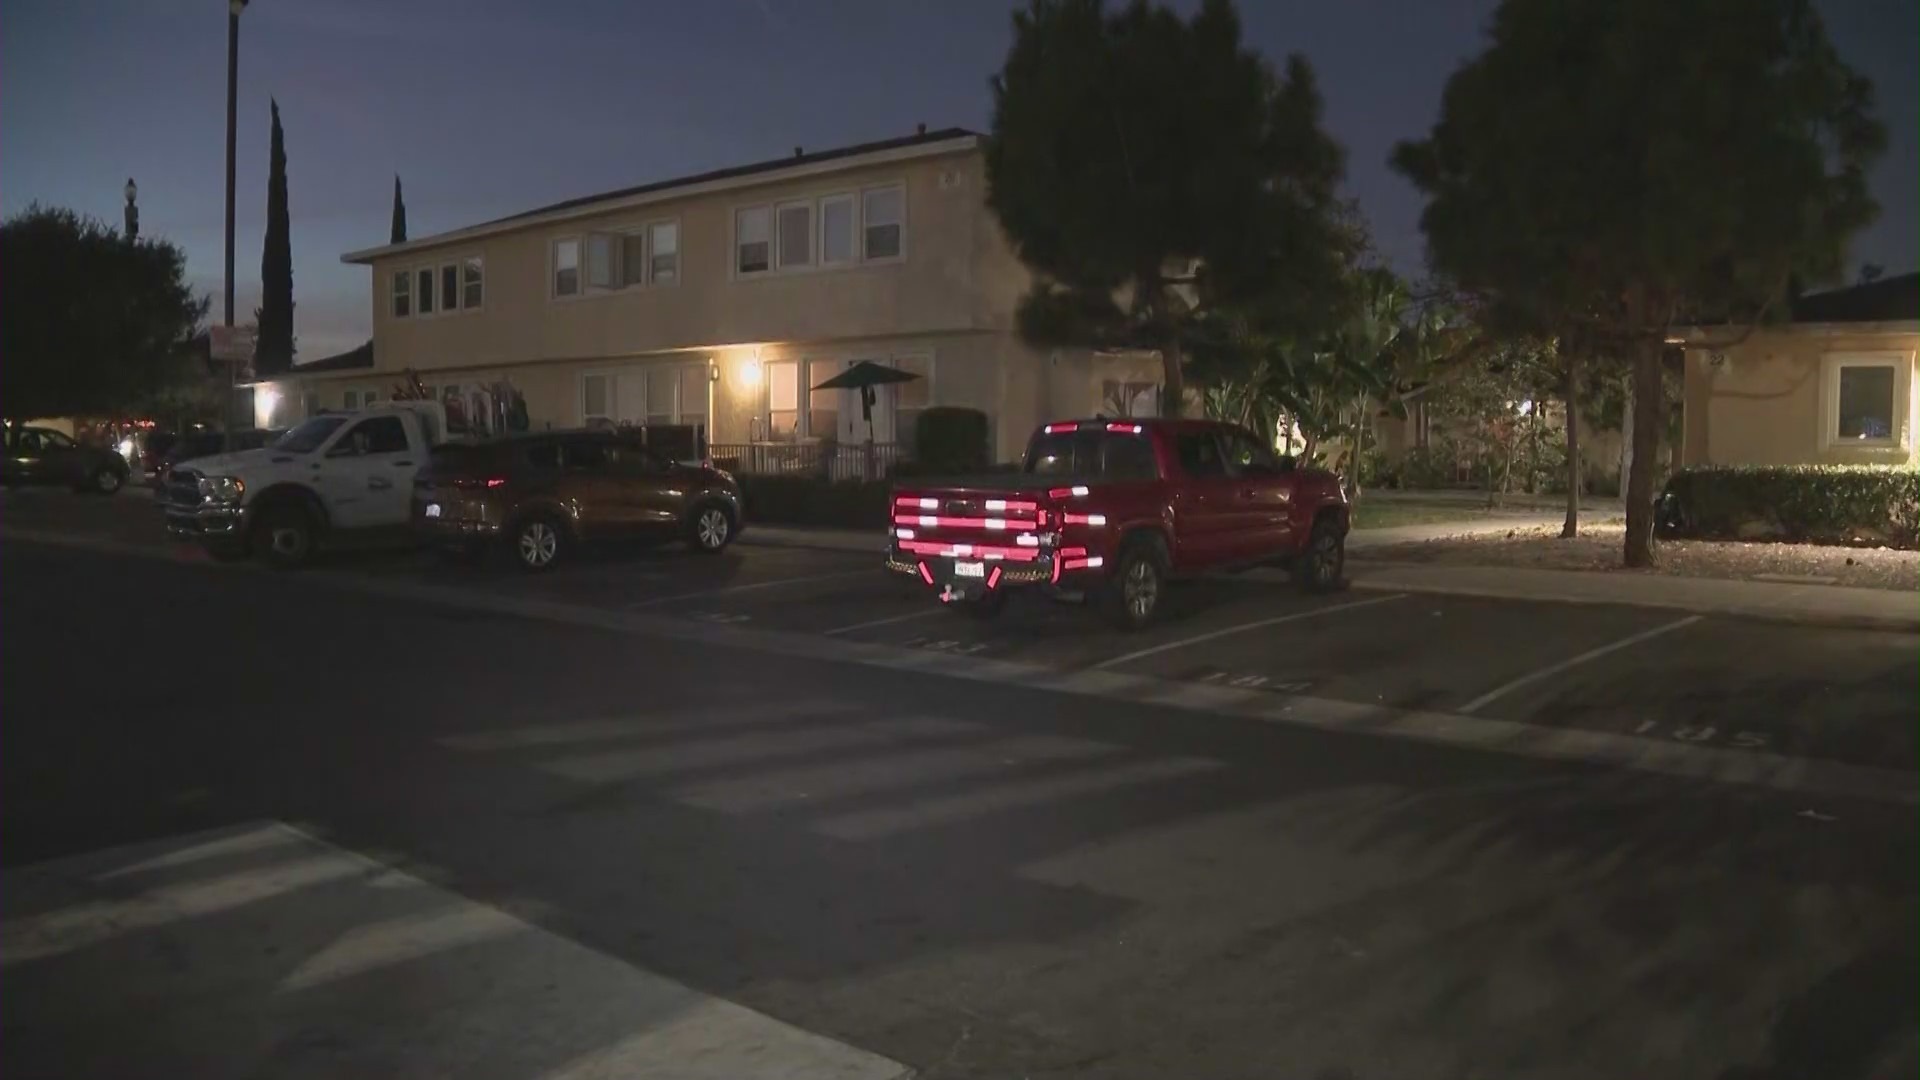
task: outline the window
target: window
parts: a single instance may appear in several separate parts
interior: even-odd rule
[[[651,424],[673,424],[676,415],[675,402],[677,383],[676,368],[662,365],[648,368],[646,378],[646,423]]]
[[[566,469],[572,472],[599,472],[608,470],[613,463],[612,444],[606,436],[569,439],[564,446],[564,458]]]
[[[910,381],[894,384],[892,388],[893,395],[895,440],[912,446],[919,417],[932,402],[932,374],[931,361],[925,357],[895,357],[889,366],[920,376]]]
[[[811,203],[782,205],[777,212],[778,234],[778,264],[783,269],[812,264],[813,208]]]
[[[1150,480],[1158,477],[1158,468],[1151,439],[1143,435],[1109,434],[1104,436],[1104,457],[1102,474],[1105,478],[1117,480]]]
[[[799,435],[799,391],[798,380],[800,365],[793,361],[769,363],[765,365],[769,399],[769,426],[768,433],[770,438],[791,439]]]
[[[657,283],[670,283],[678,280],[678,231],[676,222],[666,222],[649,226],[649,245],[651,253],[651,280]]]
[[[553,271],[553,295],[558,296],[578,296],[580,289],[580,243],[578,239],[565,239],[554,242],[552,259]]]
[[[707,401],[710,379],[706,365],[683,366],[678,369],[679,398],[677,403],[679,423],[704,426],[707,421]]]
[[[408,449],[404,424],[398,416],[381,416],[360,421],[329,450],[328,456],[340,456],[401,453]]]
[[[903,192],[900,186],[868,190],[863,194],[864,259],[873,260],[899,257],[902,252]]]
[[[623,287],[641,285],[645,281],[647,269],[646,246],[647,238],[644,232],[623,233],[620,239],[620,283]]]
[[[1896,367],[1890,363],[1844,364],[1839,368],[1837,402],[1838,413],[1836,433],[1840,440],[1863,441],[1889,441],[1895,438],[1896,398]]]
[[[1276,466],[1271,450],[1260,445],[1259,441],[1243,431],[1229,431],[1220,436],[1224,448],[1228,466],[1235,475],[1241,475],[1251,470],[1274,470]]]
[[[362,392],[362,401],[363,407],[375,405],[380,399],[380,392],[377,390],[367,390]]]
[[[591,374],[582,376],[582,421],[586,423],[599,419],[611,419],[609,395],[609,376],[602,374]]]
[[[320,396],[313,392],[304,392],[302,398],[303,416],[309,418],[316,416],[321,412]]]
[[[359,407],[359,401],[358,392],[350,390],[344,393],[343,400],[344,409],[348,411],[353,411]]]
[[[614,236],[603,233],[595,233],[587,236],[585,244],[586,282],[589,288],[607,289],[615,286],[614,262],[615,258]]]
[[[1038,475],[1069,475],[1092,471],[1098,466],[1098,432],[1076,430],[1055,433],[1043,432],[1036,435],[1030,445],[1026,461],[1026,473]]]
[[[810,436],[821,439],[835,439],[838,434],[838,409],[843,390],[809,390],[807,431]],[[844,364],[836,360],[814,360],[808,364],[807,387],[817,386],[838,374],[844,369]]]
[[[767,207],[755,207],[737,211],[735,224],[736,270],[740,275],[766,271],[770,264],[770,213]]]
[[[422,269],[417,272],[418,310],[421,315],[430,314],[435,310],[434,299],[434,291],[435,277],[432,269]]]
[[[484,265],[482,259],[471,256],[464,261],[464,278],[462,307],[470,310],[482,307],[484,298]]]
[[[391,277],[391,305],[392,315],[397,318],[403,318],[411,315],[411,276],[409,271],[394,271]]]
[[[823,197],[820,203],[821,235],[820,245],[822,265],[837,265],[852,262],[855,256],[854,239],[855,204],[853,195]]]
[[[456,264],[448,264],[441,267],[440,288],[441,306],[444,311],[455,311],[459,307],[461,291],[460,284],[460,267]]]
[[[1226,475],[1226,468],[1216,436],[1210,432],[1180,433],[1176,439],[1176,448],[1183,471],[1193,477],[1221,477]]]
[[[1159,415],[1159,387],[1157,383],[1145,382],[1126,382],[1115,380],[1105,380],[1102,385],[1103,413],[1129,418],[1154,417]]]

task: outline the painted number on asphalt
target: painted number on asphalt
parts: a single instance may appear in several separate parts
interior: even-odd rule
[[[1728,732],[1711,725],[1665,725],[1651,720],[1642,722],[1631,731],[1634,735],[1666,735],[1680,741],[1695,743],[1707,743],[1720,742],[1737,748],[1752,749],[1763,749],[1769,745],[1769,736],[1763,732],[1740,731]]]
[[[1310,689],[1311,684],[1307,682],[1272,682],[1268,676],[1256,674],[1239,674],[1223,671],[1215,671],[1201,677],[1199,681],[1216,685],[1223,685],[1244,689],[1254,689],[1280,693],[1300,693]]]
[[[972,655],[985,650],[989,646],[984,642],[966,642],[950,639],[939,639],[922,636],[909,638],[902,643],[907,647],[948,653],[958,655]]]

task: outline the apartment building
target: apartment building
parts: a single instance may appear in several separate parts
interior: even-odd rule
[[[995,453],[1017,458],[1032,427],[1048,417],[1147,407],[1158,367],[1154,358],[1032,348],[1015,333],[1014,309],[1030,280],[988,208],[981,136],[948,129],[748,165],[571,200],[446,233],[348,253],[342,261],[369,267],[373,330],[370,366],[300,371],[262,386],[256,398],[259,423],[281,426],[315,410],[351,408],[386,398],[409,369],[439,396],[510,382],[524,397],[533,428],[636,423],[701,424],[719,445],[909,445],[917,415],[931,405],[973,406],[991,417]],[[810,389],[862,359],[896,367],[919,378],[880,390],[868,423],[857,392]]]

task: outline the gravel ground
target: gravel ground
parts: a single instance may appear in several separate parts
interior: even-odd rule
[[[1740,579],[1783,577],[1798,583],[1829,584],[1913,591],[1920,588],[1920,552],[1877,548],[1845,548],[1783,543],[1688,541],[1661,541],[1656,549],[1659,566],[1650,572],[1680,576]],[[1368,549],[1363,556],[1369,560],[1428,564],[1481,565],[1628,573],[1620,564],[1625,524],[1617,520],[1582,525],[1581,535],[1573,540],[1560,539],[1558,527],[1518,527],[1507,532],[1445,538]]]

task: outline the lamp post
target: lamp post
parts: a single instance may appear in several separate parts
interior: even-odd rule
[[[124,209],[125,235],[128,244],[138,240],[139,222],[138,211],[136,203],[137,187],[133,179],[129,177],[123,190],[126,204]]]
[[[239,18],[249,0],[229,0],[226,132],[226,148],[223,325],[230,329],[234,324],[234,242],[237,73]],[[230,380],[226,413],[228,432],[238,430],[236,423],[238,360],[229,360]]]

